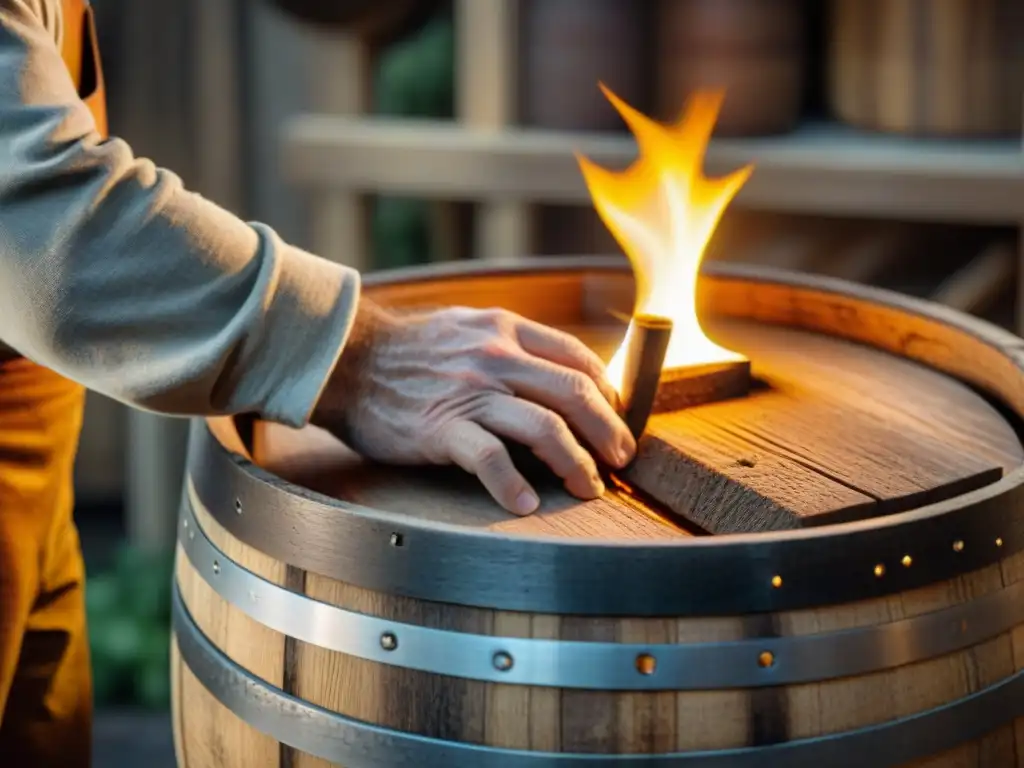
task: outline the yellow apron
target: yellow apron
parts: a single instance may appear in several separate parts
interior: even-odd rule
[[[79,438],[84,402],[84,388],[21,357],[0,362],[0,766],[76,768],[89,765],[91,746],[92,689],[84,603],[84,569],[77,531],[73,522],[73,465]],[[65,30],[62,57],[103,135],[107,133],[105,91],[93,16],[86,0],[62,0]]]

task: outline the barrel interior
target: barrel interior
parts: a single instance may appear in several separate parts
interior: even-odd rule
[[[1024,670],[1024,555],[1006,539],[1004,559],[926,586],[840,604],[744,615],[608,616],[498,610],[401,596],[392,590],[362,588],[278,560],[238,539],[219,522],[244,510],[209,509],[191,481],[182,518],[176,574],[184,614],[208,642],[252,678],[313,706],[398,733],[516,752],[447,756],[447,763],[377,752],[339,763],[337,745],[306,737],[281,738],[270,722],[232,710],[175,650],[175,730],[180,765],[195,768],[211,766],[546,765],[511,761],[536,753],[645,755],[762,748],[896,724],[873,760],[833,751],[825,763],[780,752],[776,762],[727,762],[721,765],[806,765],[1024,766],[1024,720],[1018,704],[959,718],[986,726],[946,728],[946,742],[908,739],[911,718],[987,692]],[[1024,450],[1006,411],[1022,412],[1021,375],[1008,353],[979,338],[968,320],[945,324],[894,306],[870,308],[864,299],[777,281],[712,275],[702,285],[704,327],[717,342],[750,356],[758,386],[750,397],[652,418],[651,435],[661,450],[680,457],[662,488],[679,489],[696,500],[688,507],[614,489],[598,502],[579,502],[553,486],[545,489],[540,513],[513,519],[498,508],[472,478],[457,472],[398,470],[366,464],[328,434],[257,423],[247,443],[224,421],[214,425],[214,436],[276,477],[317,493],[370,509],[495,537],[551,537],[625,544],[648,541],[676,542],[683,547],[697,535],[836,525],[854,519],[880,519],[1012,481],[1021,473]],[[637,648],[628,670],[639,679],[655,679],[679,645],[724,654],[731,643],[750,648],[732,664],[712,665],[704,685],[683,673],[675,689],[508,683],[382,662],[375,655],[380,647],[405,648],[407,627],[427,627],[451,633],[450,655],[457,656],[466,637],[495,637],[493,666],[510,638],[567,642],[559,656],[544,658],[551,675],[568,674],[574,641]],[[632,280],[620,269],[573,269],[412,279],[366,286],[373,298],[398,308],[441,305],[500,306],[575,333],[604,355],[613,352],[625,329],[608,310],[630,311]],[[304,631],[298,610],[276,628],[258,619],[260,592],[232,601],[219,581],[236,568],[323,606],[394,622],[395,632],[369,638],[371,650],[342,652]],[[847,671],[797,680],[787,665],[799,642],[820,637],[836,644],[821,662]],[[875,567],[877,580],[921,565],[913,540]],[[879,656],[865,651],[881,634],[896,644]],[[679,590],[714,589],[714,584],[679,584]],[[508,659],[515,673],[527,659]],[[1001,401],[997,409],[978,389]],[[765,671],[782,677],[764,684]]]

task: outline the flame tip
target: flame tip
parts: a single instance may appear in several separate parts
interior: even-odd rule
[[[736,354],[717,345],[705,335],[696,312],[696,283],[703,254],[726,207],[754,170],[752,163],[713,180],[702,173],[703,158],[725,95],[725,88],[703,89],[690,94],[677,122],[662,122],[645,115],[618,97],[603,81],[597,85],[637,138],[638,158],[621,172],[605,169],[578,151],[574,152],[598,214],[619,243],[632,264],[636,282],[635,316],[628,326],[626,339],[610,362],[608,372],[613,381],[623,373],[624,355],[632,329],[639,315],[653,315],[671,319],[674,329],[664,367],[676,367],[732,359]]]

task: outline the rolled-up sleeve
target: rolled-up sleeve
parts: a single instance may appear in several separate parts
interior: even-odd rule
[[[359,273],[290,246],[264,225],[247,223],[183,187],[178,176],[134,155],[121,139],[100,140],[91,114],[79,98],[61,59],[52,28],[61,3],[41,0],[0,0],[0,341],[26,357],[124,403],[168,414],[199,415],[251,412],[295,427],[304,424],[344,345],[358,303]]]

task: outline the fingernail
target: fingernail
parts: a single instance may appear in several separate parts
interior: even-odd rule
[[[593,479],[596,495],[599,496],[603,496],[606,490],[606,487],[604,483],[598,476]]]
[[[519,515],[528,515],[535,511],[539,505],[539,499],[536,494],[530,491],[525,491],[520,494],[516,500],[516,510]]]
[[[616,455],[619,467],[625,467],[634,458],[635,452],[635,444],[631,441],[620,444],[617,450]]]

